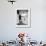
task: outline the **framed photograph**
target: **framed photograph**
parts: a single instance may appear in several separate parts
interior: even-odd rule
[[[31,9],[29,8],[17,8],[16,11],[16,27],[21,28],[31,27]]]

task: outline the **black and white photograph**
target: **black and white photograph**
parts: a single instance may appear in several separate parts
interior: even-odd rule
[[[30,13],[30,9],[26,8],[23,9],[21,8],[19,9],[17,9],[16,12],[17,13],[16,16],[16,27],[30,27],[30,20],[31,22],[30,18],[31,14]]]

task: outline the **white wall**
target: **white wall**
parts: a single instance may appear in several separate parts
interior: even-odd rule
[[[46,8],[45,4],[46,6],[46,1],[44,0],[17,0],[17,2],[13,5],[10,3],[6,1],[8,0],[0,0],[0,40],[8,40],[15,39],[16,38],[18,33],[20,32],[24,32],[29,33],[31,34],[31,38],[34,40],[38,40],[38,41],[42,40],[46,40],[46,35],[45,37],[46,33]],[[16,25],[15,27],[16,24],[15,25],[16,22],[15,23],[16,19],[16,8],[31,8],[31,28],[16,28]]]

